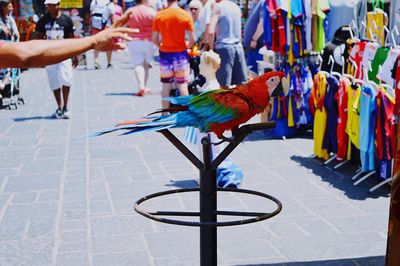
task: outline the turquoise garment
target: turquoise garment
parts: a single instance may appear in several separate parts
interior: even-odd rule
[[[376,103],[376,92],[374,88],[367,85],[364,85],[361,90],[360,101],[360,125],[362,128],[359,134],[359,143],[360,153],[362,168],[363,172],[371,171],[375,169],[375,144],[374,146],[375,139],[376,117],[377,106]]]

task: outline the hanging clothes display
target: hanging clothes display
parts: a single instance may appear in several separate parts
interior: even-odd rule
[[[327,150],[322,147],[326,127],[327,115],[324,103],[327,87],[327,79],[326,75],[320,72],[315,76],[314,80],[314,84],[311,96],[313,100],[313,105],[315,109],[314,124],[313,132],[314,142],[314,155],[319,158],[328,159],[329,157]]]
[[[380,47],[376,52],[374,59],[371,62],[371,68],[368,72],[368,79],[374,82],[379,83],[379,81],[377,77],[378,71],[379,73],[379,68],[385,61],[390,50],[390,48],[386,47]]]
[[[392,70],[394,69],[395,63],[397,59],[400,54],[400,47],[393,47],[395,48],[389,50],[387,57],[385,61],[382,65],[377,75],[377,79],[386,83],[393,87],[395,85],[394,83],[395,81],[392,76]]]
[[[338,142],[337,159],[340,161],[346,159],[347,155],[348,148],[349,142],[348,136],[346,132],[346,128],[348,116],[347,114],[348,108],[348,94],[347,90],[351,83],[349,79],[345,77],[341,77],[338,88],[338,92],[336,95],[336,100],[338,104],[338,109],[337,142]]]
[[[378,163],[377,166],[378,178],[385,179],[391,176],[390,168],[392,159],[394,154],[396,138],[394,120],[393,121],[395,99],[390,96],[382,89],[377,93],[377,115],[376,138],[376,146]]]
[[[322,147],[327,150],[328,154],[331,153],[337,153],[338,148],[337,137],[336,132],[337,134],[338,116],[338,104],[336,96],[338,91],[339,80],[335,76],[331,76],[327,78],[327,84],[328,82],[327,90],[324,101],[324,105],[327,113],[327,117],[326,126],[323,143]]]
[[[375,88],[367,85],[363,85],[361,89],[360,102],[360,123],[362,126],[362,130],[360,130],[359,138],[360,156],[362,167],[363,172],[373,171],[375,168],[375,139],[376,117],[376,93]]]
[[[360,107],[359,102],[361,87],[359,84],[351,84],[349,89],[348,90],[348,103],[347,107],[348,111],[348,118],[347,122],[346,131],[349,136],[350,141],[358,150],[359,148],[359,139],[360,117],[359,118],[360,111]]]
[[[366,38],[377,42],[384,46],[385,43],[385,34],[384,27],[387,26],[388,22],[388,18],[386,13],[381,9],[376,7],[375,11],[372,11],[367,13],[366,34]]]

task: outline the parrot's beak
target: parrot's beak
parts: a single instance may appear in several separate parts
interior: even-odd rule
[[[289,91],[289,84],[288,80],[284,77],[283,77],[273,92],[272,91],[271,97],[286,96],[288,96],[287,95]]]

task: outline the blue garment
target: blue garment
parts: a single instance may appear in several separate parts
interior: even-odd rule
[[[376,170],[376,175],[379,180],[385,180],[392,177],[391,171],[392,169],[392,161],[390,160],[379,160],[377,161]]]
[[[290,8],[291,12],[293,18],[297,18],[305,14],[304,6],[303,5],[303,1],[301,0],[291,0],[290,4]]]
[[[270,15],[268,9],[268,7],[266,1],[262,1],[264,2],[263,7],[264,13],[264,17],[263,21],[264,25],[264,37],[265,43],[268,49],[271,49],[272,45],[272,35],[271,26]]]
[[[335,76],[331,76],[327,78],[328,86],[328,90],[325,96],[324,100],[324,104],[327,114],[326,129],[323,141],[322,147],[328,151],[328,155],[330,152],[337,153],[338,148],[337,141],[337,131],[338,109],[338,102],[335,96],[336,96],[339,84],[338,80]]]
[[[239,7],[236,3],[229,1],[222,1],[216,4],[219,9],[220,13],[218,21],[216,27],[216,35],[215,48],[218,49],[226,48],[226,47],[234,45],[241,44],[241,11]]]
[[[360,154],[362,169],[365,172],[371,171],[375,169],[375,139],[376,117],[377,106],[376,103],[376,93],[375,89],[369,86],[364,85],[361,89],[360,102],[360,127],[359,140]]]
[[[254,34],[257,28],[257,26],[260,20],[260,18],[263,18],[263,2],[266,2],[260,0],[254,7],[250,12],[249,16],[245,24],[244,29],[243,46],[246,47],[250,47],[250,44]],[[262,34],[257,41],[260,46],[262,46],[264,42],[263,41]]]
[[[258,65],[257,61],[263,61],[263,55],[260,54],[258,50],[252,49],[250,49],[247,54],[247,66],[249,70],[257,74],[259,73]]]
[[[218,166],[217,171],[217,186],[220,187],[227,188],[225,187],[235,188],[239,188],[243,180],[243,173],[240,167],[228,159],[226,159]]]

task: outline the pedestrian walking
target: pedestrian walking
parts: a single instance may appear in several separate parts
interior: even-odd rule
[[[13,5],[10,0],[0,0],[0,39],[2,40],[6,40],[19,39],[19,33],[16,22],[15,21],[11,14],[12,14],[13,9]]]
[[[47,66],[46,69],[50,88],[53,92],[57,104],[57,108],[53,116],[55,118],[70,119],[70,114],[68,108],[68,99],[72,82],[72,67],[77,65],[77,59],[75,56],[73,60],[67,59],[59,63]],[[45,39],[52,40],[74,38],[73,23],[70,17],[61,12],[59,4],[61,0],[46,0],[45,2],[47,13],[38,21],[36,29],[39,39]]]
[[[198,28],[200,33],[197,36],[199,44],[200,49],[204,50],[208,50],[209,48],[209,28],[211,20],[212,12],[212,7],[215,3],[215,0],[200,0],[202,6],[201,6],[198,18]],[[197,35],[197,30],[196,33]]]
[[[108,27],[112,25],[112,17],[114,13],[114,6],[110,0],[92,0],[90,7],[91,16],[90,17],[90,21],[91,34],[95,34],[103,30]],[[96,70],[102,68],[98,61],[99,51],[95,49],[94,52],[94,66]],[[107,68],[112,68],[111,59],[111,51],[106,51],[107,59]]]
[[[221,86],[228,87],[232,85],[244,84],[247,80],[247,67],[243,47],[241,41],[241,11],[239,6],[235,3],[229,0],[216,0],[216,4],[214,5],[209,29],[210,29],[210,35],[209,39],[211,48],[221,56],[221,65],[216,74],[217,75],[217,79]],[[215,43],[214,40],[214,35],[215,37]]]
[[[188,79],[190,70],[189,65],[189,56],[186,49],[191,48],[195,41],[194,25],[192,18],[188,12],[179,7],[177,0],[168,0],[168,8],[162,10],[157,13],[154,20],[152,30],[152,40],[160,49],[160,76],[162,84],[162,91],[161,95],[163,99],[170,96],[171,89],[173,88],[173,83],[175,82],[181,96],[188,95]],[[169,101],[165,100],[162,100],[162,108],[169,108]],[[186,42],[185,36],[188,35],[188,42]]]
[[[143,96],[151,91],[147,86],[149,75],[149,70],[152,65],[154,46],[151,39],[152,37],[152,26],[156,11],[148,5],[149,1],[147,0],[136,0],[136,5],[127,11],[131,13],[130,18],[127,24],[130,28],[135,28],[140,29],[138,33],[131,34],[132,41],[128,42],[128,49],[134,69],[134,73],[138,84],[136,96]]]

